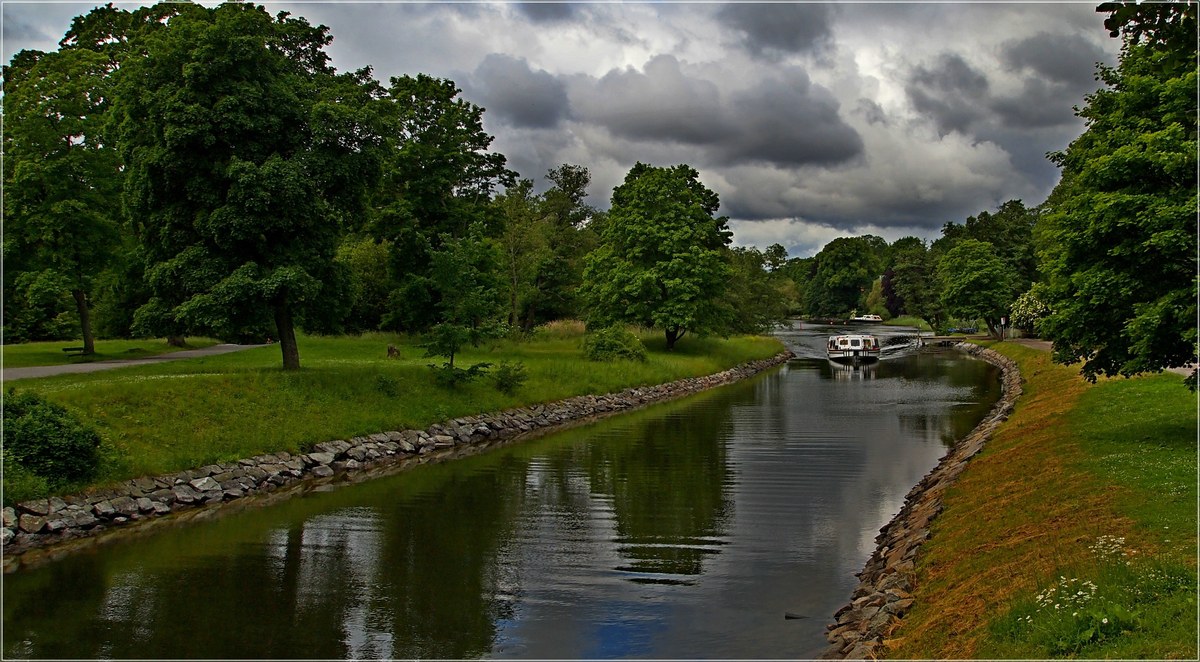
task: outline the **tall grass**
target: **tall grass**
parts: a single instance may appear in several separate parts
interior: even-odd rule
[[[500,392],[486,378],[451,390],[437,386],[428,364],[441,361],[426,358],[414,339],[382,333],[346,338],[300,336],[301,371],[282,372],[277,347],[256,348],[219,356],[87,374],[23,380],[18,388],[28,388],[70,408],[102,433],[104,460],[100,482],[173,471],[275,451],[299,452],[318,442],[394,429],[421,428],[445,419],[588,394],[596,394],[716,372],[742,362],[769,357],[783,349],[777,340],[763,337],[689,338],[667,353],[660,339],[647,338],[649,356],[647,362],[619,361],[599,364],[582,359],[580,334],[565,334],[523,342],[502,340],[464,351],[455,362],[524,363],[528,380],[511,395]],[[389,343],[400,348],[400,358],[387,358]]]

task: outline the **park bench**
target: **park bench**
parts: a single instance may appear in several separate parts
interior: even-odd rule
[[[79,356],[83,355],[85,348],[81,346],[77,347],[66,347],[62,348],[62,351],[74,356]]]

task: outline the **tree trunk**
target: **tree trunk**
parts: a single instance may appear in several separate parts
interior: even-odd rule
[[[83,355],[90,355],[95,353],[94,346],[94,340],[91,327],[90,314],[86,292],[79,289],[74,289],[72,294],[76,304],[81,326],[83,341]]]
[[[274,313],[279,343],[282,355],[283,366],[284,370],[296,370],[300,368],[300,361],[293,320],[286,296],[285,297],[276,303]]]
[[[676,328],[672,327],[665,328],[666,347],[668,351],[673,351],[676,342],[682,337],[683,333]]]

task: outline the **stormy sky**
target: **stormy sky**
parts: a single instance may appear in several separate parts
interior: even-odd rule
[[[589,203],[606,209],[612,189],[637,160],[657,165],[691,164],[717,193],[739,245],[785,244],[792,256],[809,256],[834,237],[871,232],[892,240],[908,234],[933,238],[943,225],[1018,197],[1031,205],[1042,202],[1058,178],[1045,153],[1064,148],[1083,128],[1073,109],[1096,87],[1095,62],[1115,63],[1119,42],[1108,37],[1094,3],[995,4],[991,3],[486,3],[266,2],[269,11],[285,10],[331,28],[333,62],[342,71],[372,65],[378,79],[419,72],[456,81],[467,99],[485,108],[485,126],[513,169],[545,189],[545,171],[565,162],[589,167],[593,177]],[[3,55],[6,62],[21,48],[54,49],[73,16],[88,12],[92,3],[3,3]]]

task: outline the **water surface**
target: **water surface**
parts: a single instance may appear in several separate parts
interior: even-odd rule
[[[878,365],[855,370],[830,364],[821,353],[829,327],[781,333],[799,358],[765,375],[690,398],[459,460],[157,532],[149,536],[102,546],[4,577],[3,653],[10,658],[792,658],[817,656],[825,647],[824,626],[851,592],[878,530],[899,508],[906,493],[944,454],[948,443],[970,430],[1000,394],[996,369],[953,352],[916,352],[900,338],[891,338]],[[808,617],[785,621],[785,611]]]

